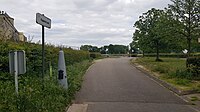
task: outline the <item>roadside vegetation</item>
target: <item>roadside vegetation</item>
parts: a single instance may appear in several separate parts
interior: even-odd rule
[[[142,14],[141,15],[134,25],[135,30],[133,34],[133,40],[131,44],[130,43],[131,48],[136,52],[133,53],[143,53],[144,55],[148,53],[154,53],[157,55],[154,55],[156,61],[162,61],[160,58],[160,53],[183,53],[183,51],[187,54],[187,58],[191,56],[191,53],[195,53],[200,52],[200,47],[198,42],[198,38],[200,38],[200,24],[199,19],[200,19],[199,15],[200,11],[199,6],[200,8],[200,4],[199,0],[171,0],[171,3],[163,9],[159,9],[153,8]]]
[[[109,44],[111,45],[107,45],[100,47],[89,45],[82,45],[80,48],[81,50],[88,51],[92,53],[94,53],[94,52],[96,53],[107,54],[105,55],[109,54],[113,54],[111,55],[116,54],[120,54],[118,55],[122,54],[126,54],[128,51],[128,46],[122,45],[117,45]]]
[[[66,107],[71,103],[72,99],[74,99],[75,92],[79,90],[81,86],[82,78],[86,71],[92,63],[92,61],[89,56],[89,52],[83,51],[79,51],[66,48],[63,48],[65,54],[65,58],[67,69],[67,76],[68,80],[69,88],[66,90],[59,86],[57,79],[57,74],[58,76],[57,70],[58,62],[59,47],[51,45],[45,45],[45,53],[46,55],[45,60],[46,64],[45,75],[44,79],[41,78],[42,66],[42,60],[41,62],[42,56],[41,45],[32,43],[18,43],[7,41],[1,41],[0,44],[0,103],[0,110],[3,112],[11,111],[14,112],[60,112],[65,111]],[[25,50],[26,54],[27,66],[27,73],[19,76],[19,96],[17,97],[15,93],[14,75],[9,74],[9,63],[8,54],[10,50]],[[49,72],[50,64],[53,70],[53,74],[51,76]]]
[[[200,92],[200,85],[199,76],[194,76],[194,73],[193,73],[189,71],[188,70],[186,66],[186,59],[182,58],[160,58],[164,61],[160,62],[156,62],[154,57],[145,57],[141,58],[137,58],[136,60],[132,60],[133,63],[139,64],[143,66],[148,70],[151,72],[153,72],[155,76],[171,84],[177,88],[181,90],[193,90],[199,92]]]

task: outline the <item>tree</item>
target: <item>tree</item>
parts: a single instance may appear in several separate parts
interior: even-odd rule
[[[111,44],[108,46],[108,50],[110,54],[126,54],[128,50],[128,47],[123,45],[113,45]]]
[[[134,42],[135,41],[133,41],[128,45],[130,46],[129,51],[130,54],[136,53],[140,53],[139,48],[138,50],[138,46],[137,48]]]
[[[107,54],[108,52],[108,46],[104,46],[100,48],[100,53],[103,54]]]
[[[80,50],[89,51],[89,48],[92,46],[86,45],[81,45]]]
[[[198,0],[170,0],[174,3],[170,5],[169,4],[169,9],[172,13],[174,18],[177,22],[177,24],[175,24],[179,26],[180,27],[175,26],[176,31],[186,38],[188,47],[188,56],[190,56],[191,50],[191,43],[193,39],[196,39],[199,31],[200,21],[200,1]]]
[[[100,48],[98,49],[100,49],[100,53],[103,54],[126,54],[128,51],[128,47],[123,45],[114,45],[110,44],[109,46],[104,46]]]
[[[134,25],[136,29],[135,33],[133,35],[133,39],[137,46],[144,52],[152,52],[152,51],[156,52],[156,61],[162,61],[159,59],[159,55],[160,49],[166,48],[167,44],[166,38],[167,38],[165,31],[166,30],[164,24],[166,21],[167,20],[166,17],[167,16],[164,10],[161,10],[153,8],[152,9],[145,13],[143,13],[143,15],[139,17],[139,19]]]
[[[87,45],[83,45],[79,48],[82,50],[92,52],[100,52],[99,48],[97,46]]]

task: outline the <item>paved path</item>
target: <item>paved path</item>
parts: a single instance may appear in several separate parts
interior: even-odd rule
[[[167,89],[161,86],[157,83],[135,68],[129,63],[130,58],[115,58],[111,59],[104,59],[94,64],[85,75],[83,85],[81,90],[76,96],[75,104],[82,104],[87,105],[87,112],[195,112],[189,105],[173,93]]]

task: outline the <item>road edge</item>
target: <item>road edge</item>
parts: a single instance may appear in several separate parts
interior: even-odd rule
[[[82,112],[86,112],[87,110],[88,105],[78,104],[75,103],[75,100],[72,100],[71,104],[66,107],[65,112]],[[84,74],[82,78],[84,82],[84,78],[85,74],[87,74],[89,70],[93,67],[94,64],[102,60],[103,59],[95,59],[97,60],[92,60],[92,63],[88,68]],[[75,97],[76,95],[79,91],[78,90],[75,94]],[[82,88],[82,85],[81,86]],[[81,108],[81,111],[80,110]]]

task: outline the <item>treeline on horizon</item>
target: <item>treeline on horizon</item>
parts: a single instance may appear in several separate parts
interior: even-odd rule
[[[109,44],[111,45],[106,45],[102,47],[100,47],[89,45],[82,45],[80,48],[80,50],[92,52],[95,52],[103,54],[127,54],[129,51],[129,47],[124,45],[117,45]]]

